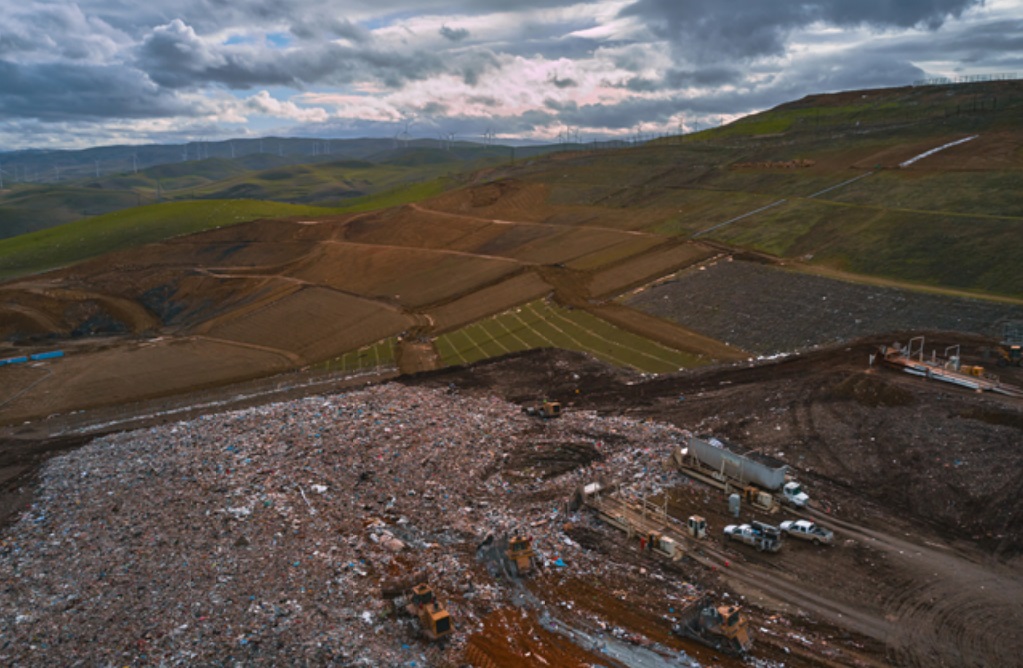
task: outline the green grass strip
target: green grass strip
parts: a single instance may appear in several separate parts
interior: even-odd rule
[[[0,241],[0,280],[41,272],[69,265],[110,252],[215,228],[261,219],[322,216],[337,213],[332,209],[250,200],[209,200],[205,201],[171,202],[129,209],[78,221]]]

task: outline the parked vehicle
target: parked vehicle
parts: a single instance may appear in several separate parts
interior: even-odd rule
[[[809,502],[809,498],[799,483],[789,477],[789,466],[753,453],[741,453],[739,448],[715,437],[696,437],[691,435],[686,438],[686,446],[676,448],[672,455],[675,465],[687,475],[722,489],[727,493],[739,492],[746,502],[768,512],[776,512],[781,502],[803,509]]]
[[[777,552],[782,546],[781,532],[778,527],[755,521],[749,524],[729,525],[724,528],[724,534],[732,540],[736,540],[755,547],[760,551]]]
[[[818,525],[814,522],[808,520],[800,519],[794,520],[784,521],[780,523],[780,529],[788,535],[794,537],[810,541],[816,545],[831,545],[834,540],[834,535],[832,531]]]

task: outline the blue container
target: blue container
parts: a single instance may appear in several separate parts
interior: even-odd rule
[[[64,351],[48,351],[50,352],[39,353],[30,355],[30,359],[35,361],[42,360],[60,358],[64,356]]]

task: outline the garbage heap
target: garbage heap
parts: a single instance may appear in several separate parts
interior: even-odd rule
[[[633,494],[653,493],[679,479],[660,465],[680,432],[668,425],[570,411],[557,421],[541,422],[497,397],[387,384],[336,396],[305,398],[105,437],[44,465],[36,502],[0,535],[0,661],[10,665],[167,665],[339,663],[345,665],[438,665],[458,662],[466,637],[483,627],[483,616],[513,602],[513,587],[481,566],[474,549],[487,536],[526,527],[542,560],[553,570],[567,565],[577,577],[607,578],[619,565],[605,555],[592,555],[562,532],[566,521],[589,522],[587,515],[570,515],[564,503],[579,484],[603,475],[632,481]],[[415,621],[395,618],[379,594],[382,581],[421,572],[450,610],[458,632],[441,648],[417,638]],[[577,459],[566,464],[559,451]]]

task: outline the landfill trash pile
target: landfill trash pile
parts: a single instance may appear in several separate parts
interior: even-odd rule
[[[601,579],[617,566],[607,555],[593,555],[564,533],[565,522],[588,525],[588,514],[568,514],[565,502],[578,485],[602,475],[628,481],[626,493],[648,494],[678,483],[678,475],[660,465],[683,432],[669,425],[568,410],[561,420],[541,425],[499,398],[388,384],[346,394],[279,403],[106,437],[49,461],[40,474],[40,491],[33,506],[3,532],[0,544],[0,661],[10,665],[178,665],[245,664],[442,665],[459,663],[468,636],[482,628],[485,615],[523,599],[512,582],[494,576],[477,560],[476,547],[487,536],[527,527],[543,568]],[[418,636],[416,619],[395,617],[380,596],[382,581],[421,572],[450,612],[457,631],[446,643],[432,644]],[[544,457],[563,443],[588,453],[584,466],[544,472]],[[692,592],[682,582],[664,591],[666,601],[681,601]],[[529,451],[536,450],[535,468],[529,467]]]

